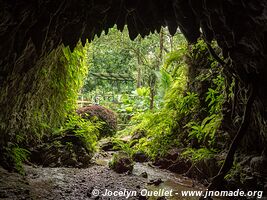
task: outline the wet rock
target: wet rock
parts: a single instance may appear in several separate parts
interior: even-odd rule
[[[258,176],[267,177],[267,158],[264,156],[257,156],[259,157],[255,157],[251,159],[250,164],[250,168],[252,173]]]
[[[127,153],[123,152],[118,152],[118,153],[113,155],[112,159],[109,164],[110,168],[114,170],[115,172],[119,173],[132,172],[134,164],[132,159],[131,158]]]
[[[208,179],[214,177],[218,172],[220,168],[216,159],[214,158],[208,158],[195,162],[186,173],[187,176],[191,178],[195,178],[199,180]]]
[[[86,144],[82,137],[76,136],[73,130],[68,130],[60,135],[52,136],[43,144],[38,146],[34,149],[31,152],[30,162],[47,167],[62,167],[60,166],[69,167],[88,167],[90,163],[93,153],[92,151],[88,149]]]
[[[180,150],[175,148],[176,149],[172,149],[167,152],[164,156],[165,157],[163,157],[156,159],[154,163],[153,164],[153,165],[158,166],[161,168],[165,169],[169,167],[170,165],[174,164],[177,160],[181,151]]]
[[[112,151],[114,146],[114,143],[110,140],[111,141],[107,141],[100,144],[100,148],[104,151]]]
[[[181,150],[176,148],[168,151],[167,153],[164,157],[156,159],[153,163],[154,166],[157,166],[162,169],[167,169],[173,172],[182,174],[186,172],[187,172],[191,165],[192,164],[190,160],[180,157],[180,154]]]
[[[160,179],[154,179],[149,181],[148,183],[149,185],[153,185],[157,186],[161,184],[162,183],[163,183],[162,179],[158,178]]]
[[[133,154],[133,160],[137,162],[147,162],[148,161],[148,157],[147,156],[144,152],[139,151]]]
[[[182,174],[188,171],[188,170],[191,166],[192,164],[190,160],[182,158],[179,159],[169,166],[167,169],[173,172],[180,174]]]

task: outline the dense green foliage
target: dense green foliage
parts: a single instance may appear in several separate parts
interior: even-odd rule
[[[143,151],[153,159],[157,157],[162,156],[170,149],[176,147],[189,147],[184,153],[185,156],[190,157],[193,161],[212,156],[215,152],[216,144],[216,137],[220,137],[220,128],[223,117],[222,110],[224,103],[227,99],[225,83],[220,67],[216,61],[210,56],[206,45],[201,39],[196,45],[188,47],[182,46],[176,51],[168,53],[163,69],[170,74],[171,84],[167,88],[164,94],[164,98],[163,105],[160,109],[152,111],[147,111],[133,117],[131,121],[132,127],[130,128],[133,135],[141,131],[145,132],[145,137],[142,137],[134,147],[133,151]],[[196,68],[203,73],[193,73]],[[188,144],[194,143],[193,148]]]
[[[120,145],[128,151],[139,151],[144,152],[153,159],[159,156],[163,156],[169,149],[176,147],[190,148],[184,153],[193,159],[202,157],[198,154],[209,155],[215,152],[217,147],[217,139],[222,136],[220,132],[221,123],[223,118],[223,105],[229,97],[227,95],[225,82],[221,67],[215,59],[209,53],[207,46],[203,40],[199,40],[197,44],[188,46],[182,36],[178,34],[172,38],[164,28],[157,34],[152,34],[144,39],[138,38],[134,41],[130,41],[129,38],[125,37],[125,32],[121,33],[112,28],[109,34],[96,39],[92,44],[94,52],[89,62],[93,72],[98,72],[127,73],[135,79],[135,88],[129,87],[129,83],[117,83],[106,80],[95,80],[89,73],[84,91],[86,97],[86,91],[90,91],[91,99],[94,95],[100,97],[99,103],[107,106],[114,110],[118,113],[119,121],[121,125],[119,135],[129,134],[136,135],[140,133],[144,133],[142,137],[130,148]],[[212,45],[216,52],[220,53],[215,43]],[[94,81],[95,85],[87,85]],[[108,98],[104,96],[112,96],[112,100]],[[191,143],[195,145],[190,146]]]
[[[127,26],[121,34],[115,27],[110,29],[108,34],[95,39],[91,44],[91,49],[89,53],[88,65],[90,66],[90,72],[86,80],[83,90],[83,98],[94,103],[98,103],[110,108],[118,113],[118,121],[120,130],[126,127],[131,117],[137,114],[153,108],[157,109],[163,106],[165,93],[173,80],[172,73],[174,74],[171,64],[168,68],[162,68],[164,60],[169,58],[174,48],[179,49],[181,45],[187,43],[180,33],[173,36],[169,34],[166,28],[162,28],[161,32],[152,34],[143,39],[139,36],[135,41],[131,41],[128,36]],[[135,82],[127,81],[104,80],[91,74],[98,72],[118,74],[127,74],[133,78]],[[181,51],[176,51],[181,55]]]
[[[84,49],[78,46],[72,54],[68,47],[59,47],[37,63],[36,67],[32,69],[32,73],[28,73],[19,85],[20,87],[16,89],[17,92],[14,99],[9,104],[15,104],[15,105],[9,114],[8,121],[1,120],[1,130],[7,130],[15,135],[10,135],[16,142],[25,142],[25,140],[31,141],[31,139],[35,140],[37,135],[40,139],[46,131],[51,132],[51,129],[58,127],[63,123],[67,113],[74,109],[76,105],[77,93],[82,85],[84,76],[87,74],[87,68],[84,64]],[[31,76],[32,82],[31,88],[25,88],[26,83],[31,78],[26,76]],[[0,97],[5,98],[4,93]]]
[[[64,130],[72,130],[76,136],[78,136],[85,144],[87,148],[87,151],[93,153],[96,149],[96,145],[98,136],[99,136],[102,125],[100,122],[96,122],[84,119],[79,116],[75,114],[71,115],[69,115],[67,120],[63,127],[57,131],[58,132],[56,133],[61,135],[61,132],[67,132]]]

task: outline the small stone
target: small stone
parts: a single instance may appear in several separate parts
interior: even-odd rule
[[[154,185],[157,186],[161,184],[163,182],[162,179],[158,178],[160,179],[150,180],[148,184],[150,185]]]
[[[147,172],[142,172],[141,175],[143,178],[148,178],[148,176]]]

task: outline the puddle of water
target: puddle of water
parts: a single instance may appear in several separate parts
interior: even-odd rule
[[[179,200],[188,199],[188,197],[183,197],[180,195],[181,191],[189,191],[202,190],[205,188],[204,187],[198,184],[197,184],[192,180],[177,174],[170,172],[166,170],[159,169],[149,166],[148,163],[136,163],[133,170],[133,174],[135,175],[139,175],[144,172],[146,172],[148,176],[148,180],[160,179],[164,182],[159,185],[160,186],[155,186],[149,185],[148,188],[150,190],[157,191],[161,189],[166,191],[170,191],[172,190],[174,195],[170,197],[167,197],[167,199],[172,200]],[[196,199],[200,199],[197,197],[191,197],[189,198],[193,200]],[[152,197],[148,198],[152,200],[157,199],[158,198]],[[178,192],[178,195],[174,194]]]

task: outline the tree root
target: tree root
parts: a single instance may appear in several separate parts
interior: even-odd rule
[[[209,190],[213,190],[217,188],[223,180],[225,176],[233,166],[234,156],[240,142],[246,133],[250,123],[251,112],[255,97],[255,89],[254,89],[252,84],[250,84],[249,87],[249,95],[245,108],[243,117],[242,122],[237,133],[232,142],[229,149],[225,160],[218,174],[215,176],[210,184],[207,189]],[[211,199],[211,197],[206,197],[208,198],[201,197],[200,200],[207,199]]]

